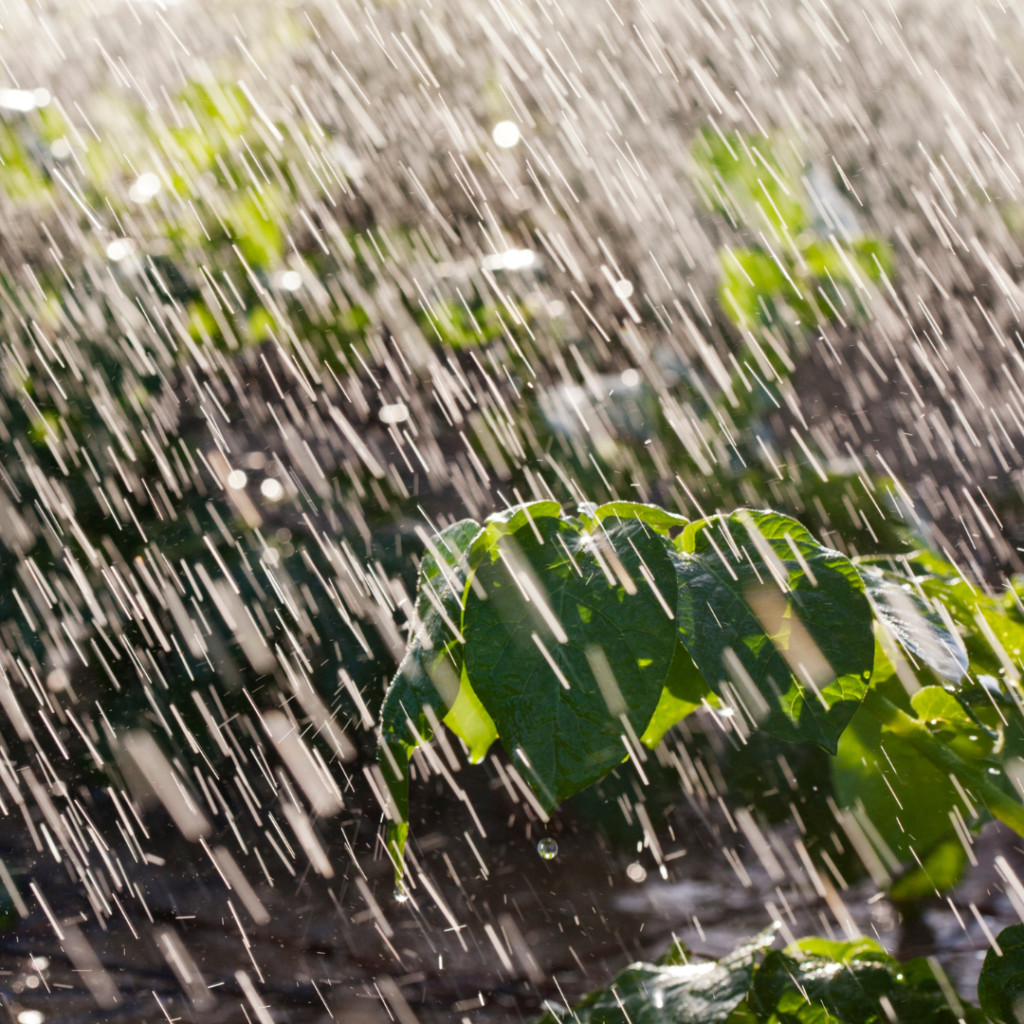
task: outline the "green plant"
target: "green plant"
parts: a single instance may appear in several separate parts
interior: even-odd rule
[[[772,139],[706,130],[699,134],[692,148],[697,188],[705,205],[756,242],[748,246],[727,246],[720,250],[719,302],[734,324],[746,330],[788,325],[809,328],[822,321],[840,321],[863,316],[867,282],[877,283],[892,272],[892,250],[882,238],[861,233],[855,223],[843,223],[843,198],[828,195],[835,187],[823,183],[817,188],[809,187],[807,169],[792,148]]]
[[[592,992],[571,1010],[550,1008],[539,1024],[792,1024],[978,1024],[987,1020],[1009,1023],[1021,1019],[1015,1013],[1021,996],[1024,953],[1021,946],[1022,926],[1014,926],[1001,932],[985,961],[979,985],[980,1010],[961,999],[936,962],[919,958],[900,964],[871,938],[837,942],[814,937],[801,939],[782,950],[774,950],[775,929],[762,932],[716,962],[694,962],[685,947],[676,944],[655,963],[636,963],[623,970],[608,987]]]
[[[390,822],[388,847],[400,879],[408,828],[410,755],[443,723],[465,742],[472,760],[480,760],[497,737],[530,789],[542,816],[628,758],[658,744],[666,731],[705,702],[726,712],[741,743],[759,731],[783,741],[813,743],[834,756],[843,750],[851,727],[869,721],[875,744],[931,771],[941,783],[918,801],[924,819],[937,814],[947,826],[919,836],[897,816],[889,829],[888,770],[880,759],[841,757],[835,770],[854,835],[872,834],[891,864],[916,856],[932,888],[946,883],[949,833],[961,842],[989,814],[1024,835],[1024,809],[1011,779],[1023,721],[1014,664],[1023,644],[1006,602],[986,597],[930,553],[896,561],[852,560],[821,545],[796,521],[774,512],[744,509],[691,521],[655,506],[622,502],[584,506],[567,518],[556,502],[536,502],[508,509],[479,524],[466,519],[440,532],[423,558],[411,641],[381,709],[378,758]],[[879,820],[879,827],[856,829],[859,814]],[[967,670],[990,665],[996,673],[980,680]],[[979,688],[992,699],[979,704]]]

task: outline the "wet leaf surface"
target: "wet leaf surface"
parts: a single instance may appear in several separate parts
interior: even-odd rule
[[[466,605],[466,668],[474,687],[493,718],[504,746],[547,810],[600,777],[626,757],[630,742],[635,746],[653,714],[674,653],[674,637],[669,627],[675,577],[665,544],[640,523],[607,518],[594,533],[584,533],[575,521],[543,518],[516,528],[495,547],[492,560],[478,566]]]
[[[813,741],[832,751],[865,694],[874,659],[870,612],[857,571],[843,555],[823,549],[796,521],[771,513],[743,511],[692,524],[684,533],[676,561],[678,576],[678,619],[681,638],[710,687],[752,725],[785,739]]]

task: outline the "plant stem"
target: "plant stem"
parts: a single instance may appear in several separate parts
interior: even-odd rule
[[[982,771],[968,764],[943,742],[934,736],[923,722],[911,716],[876,691],[869,690],[862,706],[889,731],[905,740],[921,755],[946,774],[952,776],[970,790],[972,794],[986,806],[993,816],[1024,837],[1024,806],[987,778]]]

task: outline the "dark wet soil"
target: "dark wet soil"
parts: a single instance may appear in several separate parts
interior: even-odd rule
[[[13,1018],[35,1009],[51,1024],[98,1020],[97,997],[108,1004],[101,1019],[141,1021],[181,1020],[215,1024],[271,1020],[287,1024],[336,1020],[372,1024],[474,1020],[503,1024],[534,1019],[546,1000],[571,1004],[633,960],[656,957],[677,937],[698,956],[718,956],[774,921],[785,939],[806,934],[876,936],[894,953],[935,957],[964,995],[972,995],[988,935],[1019,919],[1008,872],[1024,872],[1024,853],[1015,837],[992,825],[978,837],[972,851],[978,864],[951,898],[927,901],[911,915],[892,905],[869,879],[847,883],[823,870],[812,872],[799,854],[800,833],[789,825],[764,833],[772,855],[757,854],[733,819],[715,803],[679,802],[641,849],[618,847],[570,810],[543,825],[514,803],[486,767],[465,769],[459,776],[479,811],[476,820],[460,804],[420,791],[426,824],[416,834],[411,857],[411,899],[395,901],[391,865],[382,854],[375,824],[342,815],[320,822],[319,835],[334,874],[330,879],[311,873],[300,854],[291,874],[263,848],[270,884],[251,858],[232,846],[254,889],[250,895],[228,887],[200,846],[184,843],[170,824],[152,815],[147,863],[136,861],[128,845],[105,852],[122,867],[125,886],[137,889],[149,916],[113,914],[102,929],[69,876],[48,858],[38,857],[25,831],[0,830],[0,855],[28,905],[24,919],[14,910],[0,936],[0,998]],[[548,861],[537,852],[539,838],[557,841],[558,853]],[[140,903],[116,889],[108,895],[114,906]],[[41,908],[32,885],[45,894],[53,920]],[[209,844],[233,845],[231,836],[219,836]]]

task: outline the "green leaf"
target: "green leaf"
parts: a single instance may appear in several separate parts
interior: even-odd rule
[[[675,604],[675,575],[665,541],[639,522],[610,518],[592,532],[583,530],[578,520],[534,517],[491,544],[468,591],[465,618],[467,673],[480,699],[493,718],[504,746],[547,810],[599,778],[627,756],[627,742],[634,744],[654,713],[672,659],[676,634],[670,614]]]
[[[592,993],[572,1010],[550,1010],[538,1024],[958,1024],[982,1024],[984,1017],[976,1008],[962,1003],[940,969],[921,959],[899,964],[873,939],[861,938],[843,943],[816,938],[801,939],[781,952],[770,952],[775,929],[767,930],[716,963],[689,964],[685,949],[676,943],[656,964],[636,963],[619,974],[610,986]]]
[[[854,811],[863,827],[863,815],[868,819],[865,834],[887,871],[895,876],[900,862],[928,863],[932,853],[942,845],[958,838],[949,814],[956,808],[967,819],[970,815],[949,775],[922,757],[907,739],[884,729],[875,717],[863,710],[856,714],[841,738],[831,767],[837,801],[843,807]],[[940,856],[930,864],[935,875],[898,882],[907,894],[930,884],[929,894],[950,888],[958,879],[962,861],[954,863]],[[906,704],[906,694],[897,678],[872,685],[895,703]]]
[[[878,959],[887,960],[888,955],[882,946],[876,940],[863,936],[843,942],[813,936],[800,939],[785,951],[791,955],[799,955],[822,958],[840,963],[846,963],[856,960]]]
[[[772,323],[776,318],[776,307],[780,302],[785,304],[787,296],[796,297],[792,287],[782,269],[772,256],[760,249],[730,247],[720,251],[721,276],[719,286],[719,301],[725,311],[738,326],[748,329],[759,323]]]
[[[983,727],[965,708],[958,697],[939,686],[926,686],[912,695],[911,704],[918,717],[965,761],[976,761],[989,757],[998,739],[998,734]]]
[[[922,688],[911,696],[911,704],[918,717],[929,724],[943,723],[954,726],[971,729],[975,728],[975,724],[961,705],[953,695],[940,686],[928,686]]]
[[[684,646],[677,640],[670,668],[656,708],[641,738],[641,742],[650,749],[656,748],[667,731],[699,707],[705,699],[713,696],[701,674]]]
[[[459,589],[464,583],[457,574],[461,563],[471,548],[474,541],[481,531],[480,525],[472,519],[465,519],[456,522],[440,532],[434,541],[428,541],[420,566],[421,589],[425,584],[431,584],[440,577],[444,577],[453,584],[449,589],[453,592]],[[420,589],[417,599],[417,609],[422,616],[428,609],[429,605],[425,602],[426,595]]]
[[[720,134],[710,128],[699,133],[692,147],[695,164],[695,183],[705,202],[713,210],[723,213],[735,224],[759,233],[767,229],[774,235],[795,236],[805,228],[809,219],[807,194],[800,180],[801,166],[782,146],[775,147],[769,139],[737,133]]]
[[[878,620],[904,649],[942,678],[955,682],[961,679],[968,669],[969,661],[967,652],[959,636],[949,629],[941,617],[910,584],[872,566],[862,565],[858,568],[864,582],[868,599]]]
[[[938,893],[948,892],[954,889],[963,876],[967,863],[966,851],[959,837],[953,837],[937,844],[920,859],[920,864],[914,864],[895,879],[889,889],[889,896],[892,901],[910,903],[932,898]]]
[[[870,280],[876,281],[881,279],[882,275],[891,276],[895,262],[895,258],[891,246],[884,239],[874,236],[862,236],[853,240],[852,245],[852,253],[855,264]]]
[[[13,126],[0,122],[0,187],[9,198],[15,201],[44,200],[51,192],[50,182],[32,157]]]
[[[769,953],[754,979],[751,1003],[760,1020],[777,1020],[786,1024],[825,1021],[837,1024],[957,1024],[958,1020],[980,1021],[980,1015],[961,1005],[951,1006],[941,985],[929,965],[923,959],[901,964],[879,950],[876,944],[869,942],[862,952],[841,949],[839,959],[820,954],[828,951],[819,940],[815,955],[792,956],[790,951]]]
[[[571,1011],[549,1012],[538,1024],[726,1024],[733,1012],[746,997],[759,962],[774,941],[775,929],[769,929],[755,937],[719,961],[701,964],[641,963],[633,964],[618,975],[608,988],[595,991]]]
[[[636,519],[642,522],[656,532],[667,536],[672,529],[685,528],[690,522],[683,517],[654,505],[624,501],[614,501],[597,506],[592,515],[599,522],[609,517],[615,517],[626,520]]]
[[[460,626],[467,554],[481,527],[472,520],[462,520],[443,530],[428,546],[420,565],[420,579],[415,610],[420,627],[411,638],[405,655],[385,695],[381,711],[377,761],[392,798],[388,842],[399,875],[408,829],[409,790],[408,765],[412,750],[432,737],[434,721],[445,717],[458,703],[462,665]],[[466,706],[456,713],[455,721],[467,730],[467,743],[474,751],[480,746],[482,722],[470,733],[468,724],[472,701],[467,695]]]
[[[866,692],[874,655],[870,610],[859,574],[846,557],[821,545],[796,521],[776,513],[740,510],[727,516],[715,516],[691,524],[676,543],[678,583],[677,620],[681,639],[712,690],[742,714],[749,724],[785,740],[814,741],[831,753]]]
[[[906,571],[913,573],[913,582],[931,603],[944,607],[959,630],[968,655],[970,672],[975,675],[984,674],[1005,678],[1009,665],[1014,670],[1009,673],[1019,672],[1021,656],[1024,652],[1024,622],[998,599],[990,596],[964,578],[956,568],[933,553],[925,551],[916,553],[904,563]]]
[[[470,555],[470,564],[474,567],[487,557],[492,557],[498,543],[503,538],[524,527],[534,529],[533,524],[542,519],[561,517],[561,507],[556,501],[538,501],[512,506],[488,516],[481,531],[475,540]]]
[[[278,265],[283,255],[286,236],[274,214],[272,201],[268,209],[268,200],[272,198],[268,188],[259,198],[254,192],[239,193],[226,204],[219,218],[251,267],[265,269]]]
[[[427,548],[421,561],[416,607],[419,630],[411,637],[406,653],[386,694],[381,713],[382,739],[387,742],[397,741],[413,748],[432,734],[432,726],[427,711],[428,707],[440,719],[456,704],[462,674],[461,629],[463,593],[466,584],[465,557],[482,528],[473,520],[462,520],[443,530],[434,541],[427,541]]]
[[[497,737],[496,726],[477,696],[470,683],[466,673],[463,668],[458,695],[442,722],[465,743],[469,751],[469,759],[472,764],[480,763]]]
[[[996,938],[998,949],[990,948],[985,957],[978,984],[978,994],[981,1007],[990,1018],[1000,1024],[1017,1024],[1024,1019],[1024,925],[1017,924],[1003,929]]]

